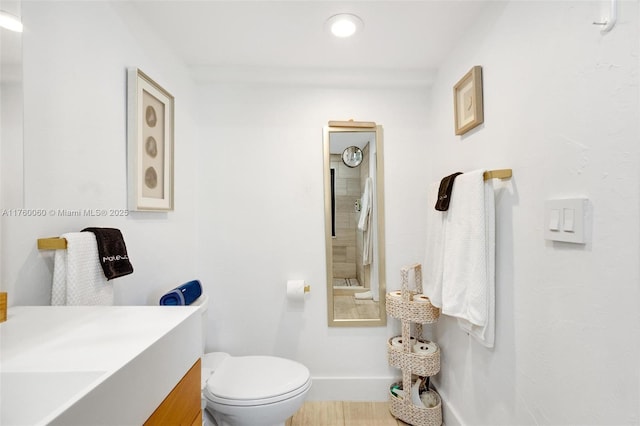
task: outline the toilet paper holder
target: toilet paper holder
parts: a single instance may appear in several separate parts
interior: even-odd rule
[[[305,301],[305,295],[310,292],[310,286],[303,280],[288,280],[287,283],[287,296],[289,300],[296,301]]]

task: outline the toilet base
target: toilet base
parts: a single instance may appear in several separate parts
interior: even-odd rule
[[[217,422],[216,421],[210,412],[205,408],[203,408],[202,413],[202,426],[218,426]]]
[[[287,419],[299,410],[302,406],[306,398],[307,393],[311,386],[311,380],[309,380],[300,393],[286,400],[269,404],[250,406],[237,406],[215,403],[207,400],[206,409],[213,417],[218,426],[284,426]]]
[[[285,422],[273,424],[274,423],[256,423],[255,419],[247,421],[229,422],[222,416],[218,413],[212,413],[206,408],[206,415],[209,419],[210,423],[203,422],[203,426],[285,426]],[[203,411],[203,419],[205,418],[205,414]]]

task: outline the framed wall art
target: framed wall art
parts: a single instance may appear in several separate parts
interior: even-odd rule
[[[482,66],[475,66],[457,82],[453,89],[454,95],[455,135],[462,135],[484,122],[483,109]]]
[[[130,68],[127,73],[128,99],[128,174],[129,210],[148,211],[173,211],[174,175],[174,97],[144,73],[136,68]]]

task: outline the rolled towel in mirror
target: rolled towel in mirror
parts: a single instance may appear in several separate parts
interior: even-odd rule
[[[159,304],[167,306],[185,305],[189,305],[201,296],[202,292],[201,284],[199,280],[192,280],[168,292],[161,297]]]

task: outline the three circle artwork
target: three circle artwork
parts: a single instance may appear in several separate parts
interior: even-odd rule
[[[157,187],[158,183],[158,176],[154,166],[149,166],[145,171],[145,184],[148,188],[153,189]],[[145,151],[148,156],[152,158],[156,158],[158,153],[158,148],[156,140],[153,136],[149,136],[146,140],[145,145]],[[156,126],[157,122],[157,116],[155,110],[152,106],[147,106],[146,110],[145,119],[147,125],[152,128]]]
[[[174,97],[138,68],[127,68],[127,119],[128,171],[127,175],[128,185],[128,201],[130,209],[138,211],[173,211],[174,175],[173,165],[174,149]]]
[[[155,198],[164,198],[163,171],[164,162],[163,153],[164,123],[164,114],[163,103],[149,93],[144,91],[144,125],[143,136],[144,144],[142,148],[142,160],[144,173],[143,178],[143,194],[148,197]]]

